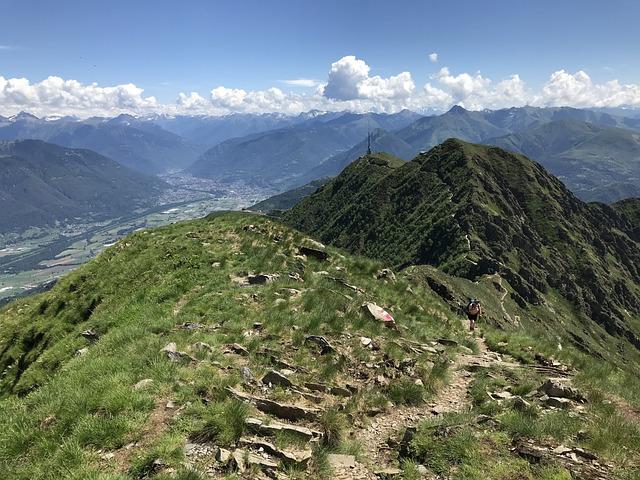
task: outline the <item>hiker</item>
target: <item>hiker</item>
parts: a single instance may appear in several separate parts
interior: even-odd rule
[[[478,317],[482,314],[482,310],[481,306],[480,301],[474,298],[469,300],[467,307],[467,315],[470,322],[470,330],[473,331],[475,330],[475,324]]]

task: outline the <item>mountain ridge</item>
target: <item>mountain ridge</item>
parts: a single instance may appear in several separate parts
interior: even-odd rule
[[[161,180],[133,171],[110,159],[87,149],[70,149],[38,140],[23,140],[10,142],[0,142],[0,163],[2,167],[0,174],[0,229],[7,231],[34,226],[50,225],[57,221],[69,220],[75,217],[81,217],[86,221],[89,217],[102,218],[133,210],[136,206],[150,204],[166,185]]]
[[[521,155],[507,152],[496,147],[470,144],[456,139],[451,139],[389,172],[369,174],[357,163],[283,215],[287,223],[325,241],[358,253],[386,260],[401,266],[416,264],[434,265],[451,274],[471,278],[498,272],[513,286],[522,303],[540,304],[548,292],[557,291],[613,334],[623,336],[640,349],[640,333],[630,326],[628,310],[640,314],[640,246],[628,236],[630,217],[621,218],[614,208],[601,204],[586,204],[578,199],[540,165]]]

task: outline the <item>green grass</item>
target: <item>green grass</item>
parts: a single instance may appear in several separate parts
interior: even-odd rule
[[[403,377],[392,381],[387,390],[387,396],[395,405],[421,405],[425,400],[425,387],[418,385],[410,378]]]
[[[449,378],[450,353],[435,356],[411,354],[401,347],[403,339],[424,342],[441,337],[463,339],[460,320],[427,288],[400,274],[394,283],[375,280],[375,272],[387,265],[329,248],[331,262],[301,261],[294,256],[304,236],[265,218],[240,214],[225,214],[131,235],[63,279],[49,292],[15,301],[0,311],[0,469],[6,478],[20,480],[69,478],[110,480],[138,478],[147,474],[157,458],[177,474],[158,473],[157,478],[197,478],[197,473],[184,470],[183,444],[193,438],[231,446],[243,433],[245,417],[256,412],[229,397],[226,387],[242,387],[240,366],[247,365],[257,379],[273,366],[271,355],[302,368],[291,376],[296,382],[319,381],[340,385],[352,382],[353,369],[370,356],[376,361],[385,354],[396,361],[412,355],[424,388],[407,378],[395,380],[389,387],[371,386],[345,402],[343,411],[331,408],[314,427],[327,432],[326,446],[315,451],[309,473],[322,478],[332,478],[326,463],[326,449],[358,453],[360,446],[346,439],[351,423],[345,420],[347,414],[357,415],[370,408],[418,404],[437,393]],[[434,471],[456,472],[464,478],[510,478],[477,456],[496,451],[503,464],[532,478],[543,471],[528,470],[508,455],[507,438],[527,434],[574,440],[577,427],[571,418],[536,419],[535,431],[526,432],[525,419],[505,406],[502,429],[484,433],[468,426],[444,426],[446,435],[426,428],[421,435],[421,462],[430,457]],[[627,370],[604,368],[565,347],[560,358],[583,368],[575,380],[589,396],[586,448],[591,448],[631,470],[623,455],[640,451],[637,429],[606,405],[604,393],[614,392],[630,402],[638,396],[638,383]],[[489,332],[486,340],[493,346],[506,339],[509,351],[527,357],[531,344],[545,352],[554,344],[509,331]],[[360,305],[371,300],[393,313],[401,332],[392,331],[362,315]],[[266,285],[238,287],[229,278],[250,272],[280,273],[279,279]],[[97,451],[117,453],[134,441],[141,444],[122,469],[102,460]],[[494,372],[521,395],[534,387],[538,379],[509,372]],[[193,363],[172,363],[159,351],[171,341],[198,360]],[[303,340],[308,334],[325,335],[341,352],[323,355]],[[181,415],[170,415],[153,428],[150,423],[170,400]],[[472,389],[473,402],[483,389],[493,389],[492,380],[479,375]],[[382,344],[380,353],[360,348],[359,336],[369,336]],[[224,354],[224,345],[237,342],[249,350],[247,357]],[[359,294],[316,272],[323,270],[365,290]],[[269,396],[293,403],[301,399],[282,389],[272,389]],[[88,342],[80,333],[91,328],[101,335],[97,342]],[[202,323],[206,328],[187,331],[175,328],[186,322]],[[191,350],[197,341],[210,344],[212,352]],[[295,439],[281,436],[274,439],[278,445],[296,445]],[[246,336],[256,321],[264,325],[259,335]],[[132,386],[148,377],[153,383],[137,391]],[[259,226],[265,234],[242,230],[249,223]],[[302,291],[298,298],[284,292],[288,287]],[[289,278],[290,271],[299,273],[303,283]],[[75,353],[86,346],[88,352],[80,357]],[[564,478],[554,470],[547,478]],[[498,446],[476,449],[484,443]],[[473,441],[474,449],[464,450]]]
[[[323,412],[319,419],[319,424],[323,433],[322,442],[323,446],[329,448],[336,448],[343,440],[345,431],[347,424],[346,420],[342,414],[336,410],[330,409]]]

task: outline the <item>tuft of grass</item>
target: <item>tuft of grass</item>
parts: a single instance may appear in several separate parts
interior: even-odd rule
[[[309,473],[314,476],[322,480],[330,480],[333,476],[332,469],[328,459],[329,450],[323,446],[318,445],[312,448],[312,457],[310,463]]]
[[[477,439],[470,427],[445,427],[427,428],[423,427],[419,429],[413,441],[413,445],[418,459],[438,475],[449,475],[453,468],[475,460],[477,453]]]
[[[401,467],[402,471],[401,478],[403,480],[418,480],[422,478],[422,477],[418,468],[418,463],[413,460],[409,459],[404,459],[401,463]]]
[[[403,377],[398,379],[393,380],[387,388],[387,395],[392,402],[397,405],[419,405],[425,402],[425,387],[415,384],[411,378]]]
[[[445,355],[439,355],[436,359],[428,375],[423,380],[426,392],[433,396],[446,382],[450,365],[449,358]]]
[[[319,422],[323,436],[322,443],[324,447],[331,448],[336,448],[342,442],[346,425],[346,421],[343,415],[335,409],[328,409],[319,417]]]
[[[191,469],[182,469],[176,473],[175,480],[205,480],[206,477],[198,471]]]
[[[226,401],[214,404],[208,407],[203,414],[203,423],[199,430],[192,434],[192,438],[204,442],[215,442],[220,445],[227,446],[236,443],[242,435],[245,429],[245,421],[249,413],[249,408],[247,404],[236,400],[226,400]]]

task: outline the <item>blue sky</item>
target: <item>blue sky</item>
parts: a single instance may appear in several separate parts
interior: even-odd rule
[[[287,85],[281,81],[302,78],[326,82],[332,63],[352,54],[370,67],[369,75],[387,78],[409,71],[418,92],[428,82],[439,88],[433,77],[445,66],[453,78],[463,73],[492,80],[493,85],[515,73],[535,92],[544,86],[553,72],[563,70],[569,73],[585,72],[594,84],[616,79],[622,84],[640,84],[640,2],[634,1],[459,1],[454,2],[353,0],[297,1],[90,1],[2,0],[0,26],[0,74],[4,79],[27,78],[32,84],[53,76],[106,87],[131,83],[144,90],[143,96],[155,96],[159,103],[172,103],[180,92],[197,92],[205,99],[214,87],[261,91],[273,87],[306,95],[311,89]],[[430,62],[428,54],[437,52],[438,62]]]

